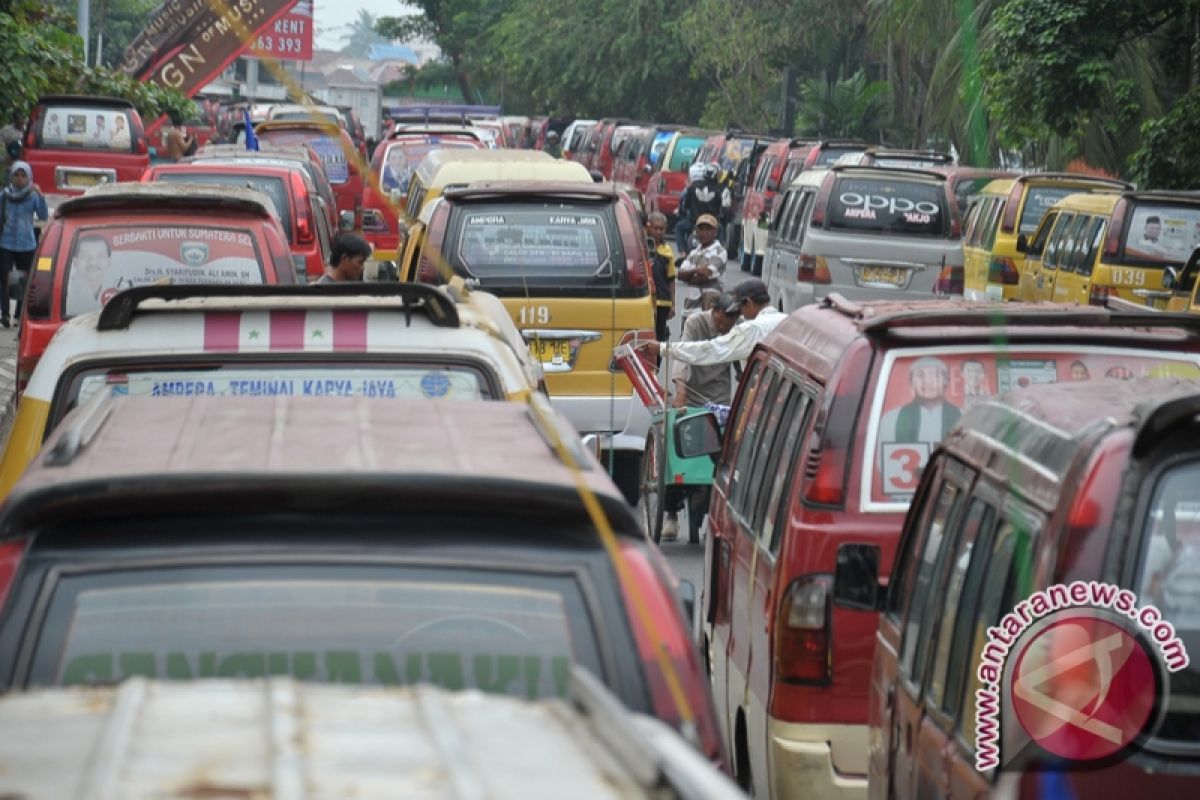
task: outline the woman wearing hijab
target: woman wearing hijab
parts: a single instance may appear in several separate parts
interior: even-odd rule
[[[10,328],[9,277],[14,266],[26,278],[31,267],[37,244],[34,228],[34,217],[43,220],[47,220],[48,212],[46,202],[38,186],[32,183],[32,170],[27,162],[19,160],[13,163],[10,173],[9,183],[0,197],[0,326]],[[18,316],[20,312],[21,298],[18,292],[16,299]]]

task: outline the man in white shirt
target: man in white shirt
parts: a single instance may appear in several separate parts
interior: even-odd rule
[[[723,291],[722,278],[728,259],[727,253],[717,238],[719,223],[712,214],[703,214],[696,220],[695,235],[700,243],[677,268],[676,279],[688,286],[683,302],[682,313],[685,318],[698,311],[706,310],[703,299],[707,292],[714,298]]]
[[[710,340],[672,343],[645,342],[641,346],[676,362],[692,365],[710,365],[739,362],[743,365],[757,344],[765,339],[787,316],[772,305],[765,282],[751,277],[742,281],[734,288],[732,300],[724,310],[731,315],[741,314],[743,321],[735,325],[728,333]]]

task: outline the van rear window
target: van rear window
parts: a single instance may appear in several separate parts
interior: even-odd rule
[[[946,194],[941,184],[909,180],[866,179],[842,177],[838,179],[830,204],[829,223],[830,228],[867,232],[930,236],[943,236],[947,234],[946,215]]]
[[[695,161],[700,149],[705,144],[705,139],[700,137],[680,137],[673,148],[669,162],[666,168],[669,171],[684,171]]]
[[[817,167],[828,167],[838,162],[843,156],[865,152],[865,147],[855,146],[850,147],[832,147],[824,149],[820,151],[814,164]]]
[[[485,206],[472,206],[458,210],[456,225],[452,226],[454,239],[447,242],[447,252],[452,253],[454,265],[480,281],[483,287],[521,287],[528,283],[539,286],[611,287],[614,273],[622,274],[625,266],[615,239],[616,233],[609,207],[555,202]]]
[[[261,175],[222,173],[202,173],[193,171],[191,167],[188,172],[168,172],[158,174],[155,180],[159,182],[194,183],[212,185],[247,187],[263,193],[270,199],[274,207],[275,213],[281,222],[290,242],[292,235],[291,204],[282,178]]]
[[[1039,186],[1029,187],[1026,196],[1026,201],[1022,211],[1019,232],[1029,234],[1035,232],[1045,212],[1058,202],[1069,195],[1088,192],[1087,188],[1063,188]]]
[[[131,112],[127,109],[115,109],[92,106],[48,105],[43,108],[40,128],[36,133],[40,147],[94,150],[109,152],[133,152],[132,125]]]
[[[414,139],[398,141],[390,144],[384,158],[380,175],[381,187],[386,190],[397,188],[403,193],[407,193],[410,180],[416,168],[424,157],[431,151],[449,149],[482,149],[482,143],[474,137],[455,135],[432,135]]]
[[[1039,384],[1106,378],[1127,380],[1145,377],[1200,378],[1200,354],[1161,354],[1133,349],[1082,347],[1069,352],[1047,348],[1012,346],[1003,351],[966,347],[895,351],[890,352],[874,397],[866,446],[863,491],[865,508],[876,511],[897,511],[906,508],[919,481],[921,472],[932,451],[971,407],[1013,390]]]
[[[343,150],[340,138],[336,139],[329,136],[313,132],[282,130],[266,130],[258,134],[258,138],[277,146],[294,146],[308,144],[312,146],[324,166],[327,177],[331,184],[342,184],[350,179],[350,167],[347,155]]]
[[[533,575],[511,576],[479,570],[388,567],[292,567],[255,565],[251,567],[199,567],[71,578],[58,583],[51,615],[57,635],[40,636],[33,680],[54,685],[110,684],[135,674],[172,681],[199,678],[259,678],[280,674],[303,680],[376,685],[406,685],[425,681],[456,690],[467,688],[531,697],[564,696],[570,663],[579,661],[592,670],[603,670],[578,585],[569,579]]]
[[[176,284],[214,284],[237,285],[261,284],[265,281],[262,260],[252,232],[248,229],[217,227],[174,227],[163,225],[84,227],[78,229],[71,247],[63,294],[65,318],[97,310],[120,290],[155,283]]]
[[[1194,461],[1173,466],[1158,479],[1142,530],[1143,551],[1135,590],[1142,607],[1153,604],[1161,611],[1163,619],[1171,624],[1187,652],[1194,654],[1200,650],[1200,464]],[[1155,738],[1195,748],[1200,727],[1200,664],[1194,658],[1189,666],[1170,675],[1169,697],[1164,704],[1166,714]]]
[[[1133,209],[1124,233],[1124,258],[1126,262],[1159,265],[1181,265],[1187,261],[1193,251],[1200,243],[1200,206],[1188,205],[1173,206],[1162,204],[1153,205],[1138,203]]]

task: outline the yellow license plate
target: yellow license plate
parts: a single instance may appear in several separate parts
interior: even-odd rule
[[[1151,307],[1157,310],[1167,310],[1169,302],[1168,298],[1156,297],[1151,299]]]
[[[859,269],[859,280],[865,283],[879,283],[899,286],[904,283],[905,271],[899,268],[882,266],[865,266]]]
[[[543,363],[566,363],[570,362],[571,351],[570,342],[566,340],[550,340],[538,339],[530,343],[531,350],[536,358]]]
[[[95,186],[99,184],[101,180],[101,175],[90,173],[68,173],[66,182],[69,187],[87,188]]]
[[[1190,299],[1187,295],[1178,294],[1170,299],[1167,304],[1167,310],[1171,312],[1187,312],[1190,301]]]

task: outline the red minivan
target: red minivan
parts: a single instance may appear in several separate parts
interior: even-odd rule
[[[1160,315],[1151,325],[1179,325],[1134,333],[1137,348],[1160,342],[1162,349],[1111,359],[1138,378],[1035,386],[974,408],[935,452],[925,471],[904,528],[891,577],[880,585],[878,551],[871,545],[847,543],[839,549],[834,595],[838,606],[881,612],[871,687],[870,795],[875,798],[1009,798],[1191,797],[1200,787],[1200,595],[1196,590],[1200,561],[1200,423],[1200,382],[1160,376],[1199,375],[1197,317],[1169,320]],[[1035,655],[1061,644],[1088,657],[1066,674],[1039,683],[1031,674],[1045,670]],[[989,631],[1015,632],[1010,622],[1032,607],[1038,616],[1010,642],[1006,660]],[[1077,360],[1099,375],[1097,357],[1082,353]],[[1110,754],[1100,760],[1087,751],[1101,740]],[[1105,649],[1114,632],[1128,647]],[[1058,605],[1071,590],[1071,609]]]
[[[300,163],[271,163],[265,159],[224,162],[209,160],[151,166],[144,175],[143,182],[188,183],[216,186],[240,186],[254,189],[263,193],[272,201],[287,237],[298,279],[303,282],[320,278],[329,262],[332,240],[335,234],[314,183]]]
[[[776,195],[790,185],[790,180],[802,170],[804,161],[816,143],[797,139],[774,141],[764,151],[747,186],[743,200],[741,217],[743,244],[740,268],[761,277],[763,258],[767,249],[768,228]]]
[[[306,143],[312,146],[323,163],[327,177],[334,189],[341,228],[361,229],[364,186],[364,181],[360,167],[360,155],[348,132],[340,126],[313,120],[279,121],[269,120],[255,125],[255,133],[258,139],[276,145],[297,145]]]
[[[688,171],[706,140],[709,133],[693,130],[684,130],[674,134],[659,160],[655,171],[647,182],[644,203],[648,213],[658,212],[668,217],[669,231],[677,221],[678,207],[681,195],[688,185]]]
[[[102,307],[113,295],[125,288],[156,283],[215,284],[293,284],[298,281],[284,231],[268,198],[259,192],[244,188],[187,184],[131,183],[96,187],[84,195],[62,202],[45,228],[29,281],[19,329],[16,393],[19,397],[52,336],[67,319]]]
[[[1173,329],[1145,332],[1149,315],[1127,315],[1095,307],[969,303],[961,300],[853,303],[835,294],[791,314],[750,356],[733,406],[715,473],[706,544],[702,631],[717,706],[740,783],[760,797],[860,798],[866,795],[869,757],[877,755],[867,725],[877,614],[833,607],[831,590],[839,549],[846,542],[878,547],[880,568],[889,570],[907,511],[929,455],[969,409],[996,394],[1027,385],[1072,380],[1075,361],[1084,360],[1096,375],[1125,363],[1140,373],[1167,364],[1196,372],[1200,341]],[[713,441],[719,434],[711,414],[684,423],[678,433],[681,442]]]
[[[67,198],[81,194],[93,186],[121,181],[138,181],[149,164],[149,145],[140,115],[129,101],[116,98],[64,95],[51,95],[40,98],[31,113],[24,136],[22,157],[33,169],[33,181],[41,187],[51,209]]]

